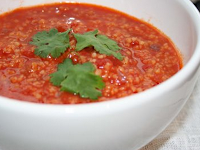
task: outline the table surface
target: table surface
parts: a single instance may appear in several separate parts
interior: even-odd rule
[[[192,94],[186,104],[182,110],[173,122],[155,139],[147,145],[141,149],[139,150],[200,150],[200,75],[199,78]]]

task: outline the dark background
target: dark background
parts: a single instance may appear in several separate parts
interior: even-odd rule
[[[200,10],[200,0],[194,3],[198,10]]]

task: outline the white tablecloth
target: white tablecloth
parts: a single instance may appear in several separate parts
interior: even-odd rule
[[[155,139],[147,145],[141,149],[139,150],[200,150],[200,76],[199,79],[193,92],[190,98],[182,110],[173,122]]]

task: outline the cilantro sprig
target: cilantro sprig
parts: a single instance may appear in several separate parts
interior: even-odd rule
[[[122,47],[119,47],[115,41],[110,39],[106,36],[104,35],[98,34],[98,30],[94,30],[94,31],[87,32],[83,34],[74,34],[75,37],[77,41],[76,47],[76,51],[80,51],[87,47],[93,46],[95,50],[102,54],[111,55],[112,55],[118,59],[121,60],[123,59],[122,55],[118,52],[121,48]]]
[[[65,32],[60,33],[57,29],[54,28],[49,31],[50,32],[46,31],[38,32],[38,33],[34,35],[30,44],[33,45],[37,46],[35,49],[34,53],[39,56],[43,58],[45,58],[50,55],[54,58],[56,58],[60,56],[60,55],[66,51],[66,49],[70,47],[69,39],[69,35],[70,29]]]
[[[58,69],[57,72],[51,74],[50,77],[51,77],[50,81],[53,85],[61,87],[61,90],[64,91],[70,92],[76,94],[81,94],[79,95],[83,98],[89,98],[94,100],[98,99],[99,96],[102,96],[100,89],[103,89],[105,85],[102,78],[101,77],[94,74],[95,68],[93,64],[89,62],[83,64],[79,64],[73,65],[72,60],[70,59],[65,59],[64,62],[58,65]]]

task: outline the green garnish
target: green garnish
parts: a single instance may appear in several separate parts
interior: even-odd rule
[[[69,40],[69,35],[70,29],[65,32],[60,33],[57,29],[54,28],[49,31],[50,32],[45,31],[39,32],[33,36],[32,41],[29,43],[38,47],[36,47],[34,53],[39,56],[43,58],[45,58],[50,55],[54,58],[56,58],[60,56],[60,55],[66,51],[66,49],[70,47]]]
[[[89,98],[94,100],[98,99],[99,96],[102,96],[101,91],[97,90],[99,89],[103,89],[105,85],[101,77],[94,74],[95,68],[93,64],[89,62],[83,64],[79,64],[73,65],[72,60],[70,59],[65,59],[64,62],[58,65],[58,69],[57,72],[53,73],[50,75],[51,79],[50,80],[52,84],[56,86],[60,86],[62,91],[65,91],[70,92],[76,94],[81,94],[79,95],[83,98]]]
[[[39,32],[32,37],[30,44],[36,46],[34,53],[39,56],[43,58],[47,58],[48,56],[52,56],[53,58],[57,58],[63,54],[70,47],[70,43],[69,36],[70,34],[75,37],[77,41],[75,50],[80,51],[87,47],[93,46],[95,50],[102,54],[111,55],[122,61],[123,57],[118,51],[122,48],[116,44],[118,43],[108,38],[107,36],[98,34],[98,30],[87,32],[83,34],[72,34],[70,33],[71,29],[61,33],[56,29],[54,27],[52,30]],[[100,90],[104,88],[105,84],[100,76],[94,75],[95,68],[93,64],[89,62],[82,64],[78,64],[74,65],[71,59],[66,59],[64,62],[58,65],[58,70],[50,75],[51,78],[50,81],[53,85],[60,87],[62,91],[65,91],[80,95],[83,98],[89,98],[95,100],[99,98],[102,94]]]
[[[82,50],[87,47],[93,46],[95,50],[102,54],[111,55],[112,55],[118,59],[121,60],[123,59],[122,55],[118,52],[117,51],[121,49],[114,40],[109,39],[107,36],[98,34],[98,30],[94,30],[94,31],[87,32],[83,34],[74,34],[75,39],[76,37],[77,42],[76,47],[76,51],[78,51]]]

